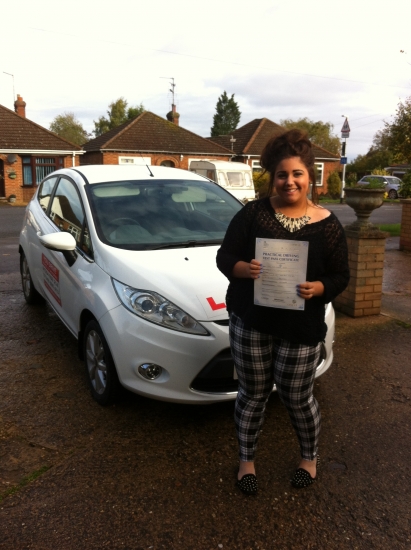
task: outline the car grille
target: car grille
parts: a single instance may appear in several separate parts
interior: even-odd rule
[[[221,352],[208,363],[193,381],[190,386],[193,390],[206,393],[227,393],[236,392],[238,389],[238,381],[233,378],[234,370],[234,363],[229,349],[228,349]]]

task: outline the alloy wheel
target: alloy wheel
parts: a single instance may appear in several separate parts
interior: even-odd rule
[[[91,383],[96,393],[100,395],[104,392],[107,386],[107,368],[104,347],[99,335],[95,330],[91,330],[88,335],[86,345],[86,363]]]

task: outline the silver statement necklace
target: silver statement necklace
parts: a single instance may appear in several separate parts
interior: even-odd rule
[[[282,213],[278,208],[276,211],[275,216],[279,223],[287,230],[292,233],[299,230],[307,224],[311,219],[311,217],[307,215],[308,201],[307,201],[305,214],[301,217],[297,218],[288,217]]]

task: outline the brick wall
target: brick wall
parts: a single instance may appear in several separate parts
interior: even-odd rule
[[[349,255],[350,281],[346,290],[338,296],[334,303],[335,309],[353,317],[359,317],[380,314],[381,306],[385,244],[387,233],[376,230],[365,230],[357,231],[346,229],[346,235]]]
[[[7,154],[0,154],[0,158],[3,162],[4,170],[4,179],[5,197],[7,198],[12,194],[16,195],[16,201],[22,201],[22,174],[21,161],[20,157],[17,157],[17,161],[12,164],[9,163],[7,159]],[[8,175],[12,173],[16,173],[16,178],[13,179]]]
[[[401,199],[402,208],[401,229],[400,234],[400,238],[399,249],[402,250],[411,251],[411,199]]]
[[[4,168],[5,197],[7,198],[12,194],[16,195],[16,202],[22,202],[26,203],[29,202],[37,188],[36,186],[31,187],[23,185],[23,169],[21,157],[17,155],[17,161],[11,165],[7,159],[7,155],[0,154],[0,159],[3,160]],[[68,155],[63,158],[63,166],[67,168],[72,166],[72,155]],[[75,165],[79,167],[79,156],[75,155]],[[14,172],[17,176],[13,179],[8,175]]]

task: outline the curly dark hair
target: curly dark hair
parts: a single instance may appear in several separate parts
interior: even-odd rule
[[[260,164],[264,170],[264,172],[268,172],[270,176],[268,188],[267,196],[271,196],[273,192],[273,185],[275,172],[278,165],[282,160],[293,157],[299,157],[301,161],[307,169],[312,186],[311,197],[312,202],[318,204],[318,195],[316,187],[316,180],[314,166],[315,157],[312,149],[312,145],[308,138],[306,133],[298,129],[291,129],[270,139],[265,146],[260,159]]]

